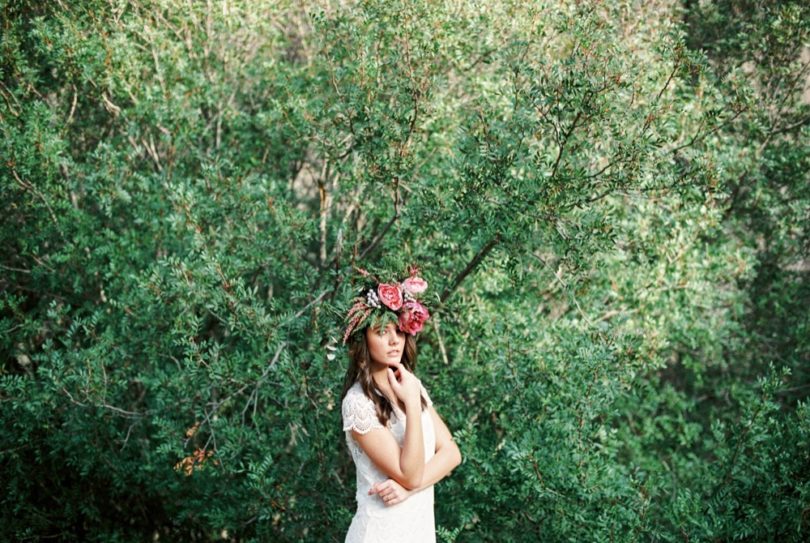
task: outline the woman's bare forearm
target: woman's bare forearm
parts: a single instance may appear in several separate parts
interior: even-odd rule
[[[405,432],[404,443],[400,459],[400,468],[408,486],[412,488],[416,486],[422,480],[425,464],[424,444],[421,417],[421,403],[417,401],[406,405],[406,411],[407,423]]]
[[[457,446],[451,442],[451,444],[442,448],[425,464],[421,481],[419,485],[412,490],[417,491],[432,485],[445,477],[456,467],[460,464],[461,460],[460,452]]]

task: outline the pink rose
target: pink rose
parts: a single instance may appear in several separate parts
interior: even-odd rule
[[[422,330],[424,322],[429,318],[429,311],[421,304],[413,299],[405,302],[399,315],[399,328],[405,332],[414,335]]]
[[[381,283],[378,287],[378,295],[381,302],[395,312],[401,308],[403,303],[402,292],[399,285]]]
[[[402,286],[405,291],[411,294],[418,294],[426,290],[428,285],[426,281],[419,277],[414,275],[406,279],[402,282]]]

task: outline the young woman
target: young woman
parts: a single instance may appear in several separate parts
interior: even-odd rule
[[[428,286],[412,268],[411,277],[400,283],[382,283],[364,289],[348,313],[349,326],[344,336],[344,343],[349,339],[350,364],[347,372],[342,401],[342,419],[348,447],[356,467],[357,509],[346,537],[345,543],[432,543],[436,541],[433,507],[434,500],[433,485],[452,471],[461,461],[461,455],[447,427],[438,414],[425,388],[413,373],[416,361],[416,336],[429,316],[427,309],[415,298]]]

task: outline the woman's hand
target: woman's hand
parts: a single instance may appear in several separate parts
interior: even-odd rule
[[[387,372],[389,383],[396,396],[407,405],[412,402],[421,403],[421,384],[414,374],[407,370],[400,362],[396,367],[389,366]]]
[[[393,479],[388,479],[385,481],[374,485],[370,488],[368,493],[369,495],[378,494],[386,506],[390,506],[395,505],[404,501],[415,491],[411,490],[408,490],[403,487]]]

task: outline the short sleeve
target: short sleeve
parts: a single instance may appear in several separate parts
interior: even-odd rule
[[[384,428],[377,416],[375,406],[372,400],[365,395],[360,388],[352,387],[347,393],[342,402],[341,410],[343,423],[343,431],[349,431],[354,430],[361,434],[364,434],[375,428]]]
[[[421,393],[425,400],[428,408],[432,406],[432,401],[426,389],[420,380]]]

